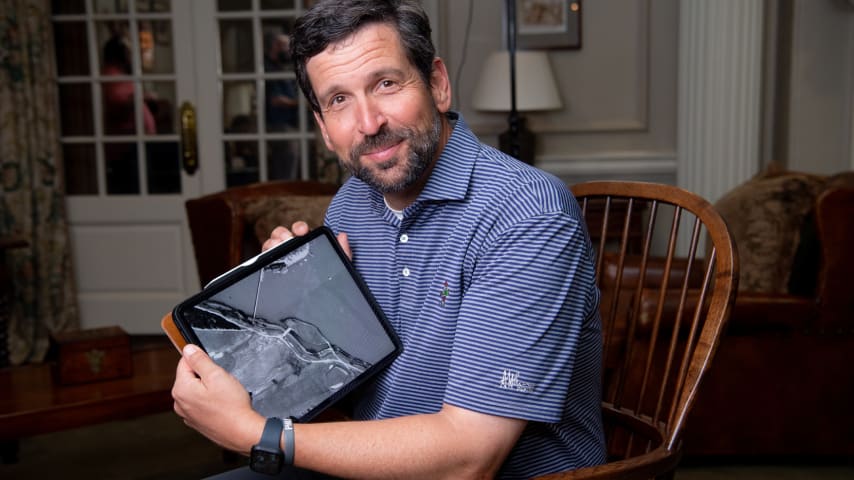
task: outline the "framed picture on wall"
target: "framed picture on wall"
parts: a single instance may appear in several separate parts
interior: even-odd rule
[[[517,42],[517,47],[524,49],[581,49],[581,0],[515,0],[516,4]]]

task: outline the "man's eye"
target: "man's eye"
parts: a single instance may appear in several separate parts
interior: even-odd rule
[[[395,84],[395,82],[391,80],[384,80],[380,82],[380,86],[383,88],[390,88],[394,86]]]
[[[332,105],[336,105],[341,103],[345,101],[345,97],[342,95],[336,95],[331,98],[329,103]]]

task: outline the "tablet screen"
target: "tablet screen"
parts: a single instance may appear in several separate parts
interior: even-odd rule
[[[199,294],[178,305],[173,312],[177,326],[188,341],[201,346],[215,362],[233,374],[251,394],[253,407],[262,415],[294,418],[301,421],[308,420],[388,363],[399,351],[399,342],[369,291],[338,246],[330,231],[325,227],[279,245],[215,280]]]

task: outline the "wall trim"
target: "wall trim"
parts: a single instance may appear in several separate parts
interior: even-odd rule
[[[572,155],[543,155],[536,158],[536,166],[558,176],[571,175],[631,176],[636,175],[676,175],[678,162],[676,152],[605,152],[601,153]]]

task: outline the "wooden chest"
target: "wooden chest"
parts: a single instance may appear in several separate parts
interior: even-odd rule
[[[99,328],[57,333],[52,336],[56,353],[55,380],[62,385],[70,385],[132,376],[132,361],[129,335],[119,326]]]

